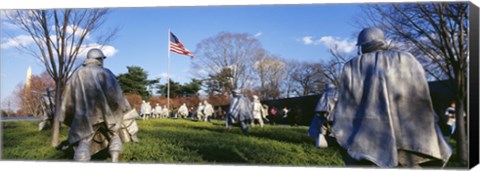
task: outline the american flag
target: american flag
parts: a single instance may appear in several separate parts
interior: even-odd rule
[[[170,43],[169,50],[176,53],[183,55],[186,55],[191,57],[192,58],[193,58],[193,54],[187,49],[184,46],[172,32],[170,32]]]

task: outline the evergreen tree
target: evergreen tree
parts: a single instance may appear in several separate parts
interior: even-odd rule
[[[150,91],[149,92],[147,88],[151,88],[152,86],[153,85],[159,82],[159,79],[149,80],[148,79],[148,72],[146,72],[143,68],[136,66],[127,66],[128,71],[127,73],[118,75],[117,78],[123,91],[123,93],[132,93],[139,94],[144,100],[149,99],[152,95]]]
[[[170,79],[170,96],[171,98],[175,98],[185,96],[195,96],[201,88],[201,81],[196,79],[191,79],[193,80],[189,83],[184,83],[184,85],[182,85],[178,82],[176,82]],[[168,84],[166,83],[164,84],[158,85],[156,86],[157,90],[157,93],[161,95],[166,97],[167,96],[168,88]]]

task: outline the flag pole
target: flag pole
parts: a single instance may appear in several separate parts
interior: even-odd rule
[[[170,113],[170,106],[169,108],[170,102],[170,40],[171,42],[170,37],[171,37],[170,28],[168,30],[168,59],[167,76],[167,106],[168,116]]]

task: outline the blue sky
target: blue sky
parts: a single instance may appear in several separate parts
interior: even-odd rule
[[[204,39],[214,36],[221,32],[248,33],[257,38],[266,50],[284,59],[295,59],[301,61],[315,62],[329,58],[328,47],[333,43],[338,43],[346,53],[354,54],[355,50],[354,45],[356,39],[354,35],[361,30],[352,25],[353,17],[360,14],[359,6],[354,4],[318,4],[316,5],[280,5],[184,7],[115,8],[111,12],[104,26],[108,28],[119,26],[120,30],[115,40],[111,42],[105,52],[109,57],[105,62],[104,66],[110,69],[116,75],[127,72],[127,66],[139,66],[145,69],[149,74],[150,79],[162,77],[161,84],[165,83],[167,70],[167,54],[168,29],[170,29],[190,51],[195,52],[197,43]],[[0,28],[2,33],[0,54],[1,58],[1,96],[2,100],[11,95],[12,91],[18,83],[25,82],[26,72],[28,65],[32,67],[33,74],[39,74],[44,71],[43,65],[32,57],[19,53],[12,42],[20,43],[24,39],[18,39],[24,34],[2,20]],[[195,59],[191,60],[188,56],[171,53],[171,68],[170,72],[174,81],[187,82],[192,78],[191,64]],[[11,33],[11,37],[5,34],[7,32]]]

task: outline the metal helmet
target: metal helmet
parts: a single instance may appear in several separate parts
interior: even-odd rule
[[[106,57],[100,49],[97,48],[93,48],[89,50],[87,54],[87,59],[105,59]]]
[[[357,41],[357,46],[360,46],[374,42],[385,42],[384,32],[378,28],[374,27],[370,27],[362,30],[359,34]]]

